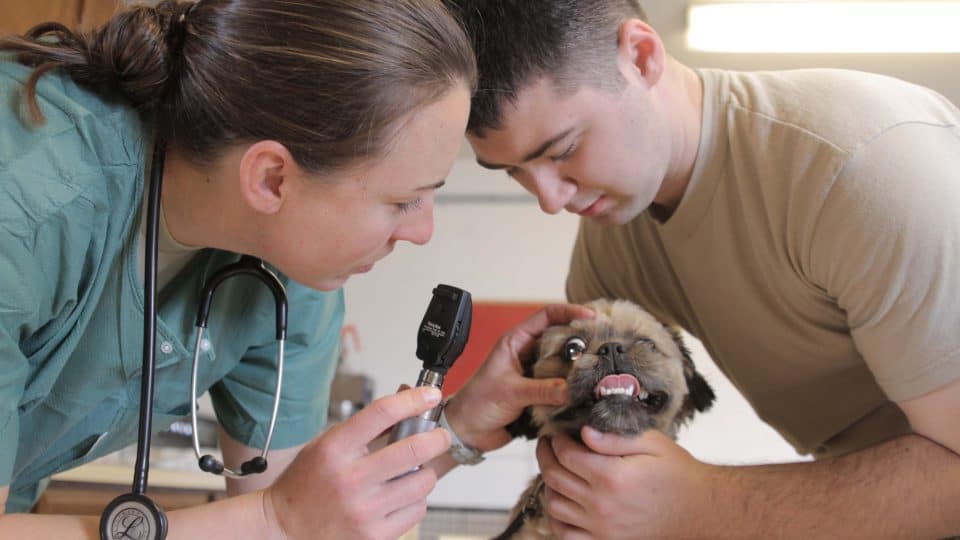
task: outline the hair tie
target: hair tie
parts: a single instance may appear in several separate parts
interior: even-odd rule
[[[187,5],[185,9],[177,15],[176,11],[171,18],[170,26],[168,30],[167,42],[169,51],[172,56],[177,57],[182,55],[182,50],[186,35],[186,23],[187,19],[200,2],[194,2]]]

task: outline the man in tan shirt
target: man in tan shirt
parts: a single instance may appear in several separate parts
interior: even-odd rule
[[[503,170],[535,195],[547,214],[567,210],[584,216],[568,276],[568,297],[579,303],[599,297],[628,298],[692,333],[764,420],[815,462],[745,467],[723,467],[703,464],[658,432],[632,439],[583,433],[586,447],[560,436],[538,445],[538,458],[546,480],[553,531],[563,538],[756,537],[801,538],[940,538],[960,533],[960,223],[960,110],[930,90],[886,77],[840,70],[745,73],[689,68],[671,58],[633,0],[448,0],[461,14],[478,50],[481,78],[467,133],[481,166]]]

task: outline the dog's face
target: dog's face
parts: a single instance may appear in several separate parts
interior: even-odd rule
[[[586,305],[596,312],[596,319],[574,321],[570,325],[549,327],[539,340],[539,352],[524,367],[527,376],[538,378],[566,378],[570,401],[564,406],[534,406],[510,429],[512,433],[534,437],[564,432],[578,439],[581,426],[588,425],[600,431],[634,436],[648,429],[657,429],[674,438],[679,426],[697,411],[707,410],[714,400],[714,392],[697,371],[679,336],[641,308],[627,301],[597,300]]]

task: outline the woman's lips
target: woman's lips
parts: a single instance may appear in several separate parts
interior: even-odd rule
[[[577,213],[584,217],[590,217],[595,216],[603,212],[606,208],[606,203],[607,199],[605,195],[602,195],[588,207]]]

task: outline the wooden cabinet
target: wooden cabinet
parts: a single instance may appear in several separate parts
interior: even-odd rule
[[[88,29],[101,24],[107,20],[122,2],[122,0],[1,0],[0,5],[0,35],[14,33],[21,34],[38,23],[52,20],[60,22],[73,29],[80,28]]]
[[[117,496],[129,491],[129,486],[118,486],[54,481],[48,487],[32,511],[39,514],[80,515],[100,515],[104,508]],[[199,505],[226,497],[223,492],[194,489],[183,489],[156,487],[151,487],[148,492],[149,497],[166,511]]]
[[[109,502],[117,496],[130,490],[132,475],[132,465],[106,465],[95,462],[54,475],[51,482],[33,509],[35,513],[48,514],[99,515]],[[202,504],[226,497],[224,478],[196,471],[186,471],[150,468],[148,496],[167,511]]]

